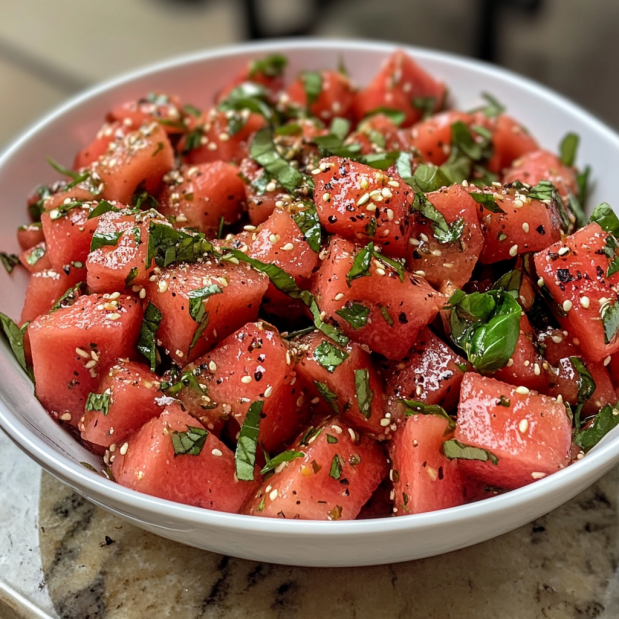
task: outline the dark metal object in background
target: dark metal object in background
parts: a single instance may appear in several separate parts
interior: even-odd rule
[[[501,24],[501,15],[505,8],[512,8],[521,10],[531,14],[535,14],[542,8],[544,0],[478,0],[478,12],[476,40],[477,40],[477,47],[475,55],[479,58],[486,61],[495,63],[499,61],[498,54],[497,43],[499,39]]]

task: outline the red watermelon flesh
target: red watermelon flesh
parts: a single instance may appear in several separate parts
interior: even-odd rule
[[[45,237],[43,233],[41,223],[37,222],[23,225],[18,228],[17,235],[18,242],[22,251],[24,251],[44,241]]]
[[[19,256],[19,261],[31,274],[53,268],[47,252],[45,242],[43,241],[32,247],[21,252]]]
[[[73,166],[73,170],[80,170],[88,166],[96,161],[105,154],[110,144],[111,143],[124,137],[130,130],[128,126],[122,122],[114,121],[115,122],[105,123],[96,136],[93,142],[77,153]]]
[[[39,316],[28,328],[30,338],[36,384],[36,396],[53,417],[76,426],[83,414],[88,393],[95,391],[98,386],[101,372],[114,363],[117,358],[135,356],[134,350],[141,324],[142,314],[141,303],[131,296],[121,295],[113,299],[106,295],[90,295],[79,297],[73,306]]]
[[[199,422],[184,412],[178,404],[172,404],[159,417],[148,422],[113,454],[112,471],[117,482],[126,487],[149,495],[185,504],[214,510],[234,513],[238,511],[248,493],[252,491],[253,485],[236,479],[234,453],[215,436],[209,432],[198,456],[187,454],[175,455],[172,437],[174,433],[186,433],[190,427],[204,430]]]
[[[82,438],[91,443],[106,447],[121,444],[132,432],[136,431],[149,420],[159,415],[163,410],[157,400],[163,395],[160,389],[160,379],[143,364],[119,358],[114,365],[107,370],[94,393],[109,395],[109,408],[107,413],[99,410],[87,410],[80,421],[79,428]]]
[[[303,440],[306,433],[297,439],[292,449],[304,455],[287,463],[271,477],[262,482],[261,488],[250,496],[243,509],[243,513],[256,516],[293,519],[325,520],[346,520],[355,519],[364,505],[387,474],[386,458],[380,446],[370,438],[356,434],[351,427],[336,417],[327,420],[310,432],[307,439]]]
[[[395,435],[389,446],[392,470],[389,475],[393,482],[394,504],[393,512],[397,516],[434,511],[464,504],[463,480],[458,462],[448,459],[441,451],[443,442],[452,436],[448,420],[432,414],[427,415],[417,414],[407,418],[405,424]]]
[[[497,380],[467,372],[462,382],[455,438],[463,444],[481,448],[490,452],[498,458],[498,464],[476,460],[458,460],[462,471],[481,481],[501,488],[512,489],[524,486],[563,468],[569,463],[572,428],[563,403],[558,403],[555,399],[506,384]]]

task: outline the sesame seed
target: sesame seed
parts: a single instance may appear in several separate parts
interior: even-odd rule
[[[286,251],[290,251],[294,249],[294,246],[291,242],[287,243],[282,247],[282,250]]]
[[[516,244],[510,248],[509,253],[510,256],[514,257],[517,255],[518,251],[518,245]]]
[[[281,462],[275,469],[275,473],[279,473],[286,467],[287,463],[288,462]]]
[[[331,428],[338,434],[342,434],[343,431],[341,427],[337,425],[332,425]]]
[[[425,271],[421,270],[417,271],[415,271],[414,274],[418,276],[425,277],[426,274]]]
[[[112,300],[118,299],[120,296],[120,292],[114,292],[109,295],[109,298]]]
[[[80,348],[76,348],[75,351],[78,355],[84,358],[89,359],[90,357],[89,353],[86,351]]]
[[[399,188],[400,185],[399,182],[395,181],[396,180],[391,180],[387,183],[392,187],[397,188]]]
[[[527,387],[522,386],[518,386],[515,390],[515,392],[521,395],[527,395],[531,392],[530,391]]]
[[[211,360],[208,366],[210,371],[214,372],[217,370],[217,366],[215,362]]]
[[[327,192],[325,193],[324,193],[322,197],[323,201],[328,202],[330,202],[331,198],[331,194]]]
[[[273,390],[273,387],[269,385],[265,390],[264,395],[265,398],[269,398],[272,394]]]
[[[369,193],[365,193],[359,199],[356,204],[356,206],[361,206],[365,204],[369,201],[370,197],[370,195]]]
[[[589,297],[585,296],[584,296],[580,298],[580,303],[584,309],[589,308],[590,302],[590,301]]]
[[[517,208],[520,208],[524,206],[524,202],[520,199],[516,199],[514,202],[514,206]]]
[[[530,228],[529,229],[529,224],[526,222],[525,221],[522,225],[522,228],[525,233],[528,233]]]
[[[212,453],[213,456],[219,457],[223,456],[223,452],[220,450],[216,448],[214,448],[211,453]]]
[[[316,175],[320,173],[321,171],[320,169],[316,168],[317,169],[313,169],[311,172],[312,175]]]
[[[585,455],[582,451],[578,453],[576,457],[577,457],[578,460],[581,460],[584,456]]]
[[[382,197],[389,198],[393,197],[393,195],[391,191],[388,187],[383,187],[381,190]]]
[[[532,472],[531,475],[533,479],[540,479],[546,476],[546,473],[540,472]]]
[[[271,181],[265,186],[265,190],[268,192],[272,192],[276,190],[276,183],[272,181]]]
[[[361,189],[366,189],[369,185],[368,179],[364,177],[363,176],[360,180],[359,185]]]
[[[390,424],[390,420],[388,418],[384,418],[380,420],[380,425],[384,427],[388,426]]]
[[[557,403],[559,403],[559,404],[563,403],[563,398],[561,394],[559,394],[556,399]]]
[[[380,268],[376,268],[375,273],[376,271],[376,274],[383,276],[387,273],[386,272],[384,269]]]
[[[311,401],[310,400],[311,404],[315,405],[319,403],[320,399],[319,397],[315,397]]]
[[[539,365],[540,364],[536,363],[534,365],[534,373],[537,377],[538,376],[541,374],[541,370]]]
[[[230,137],[228,133],[222,132],[219,136],[220,141],[228,141]]]
[[[298,407],[300,407],[304,404],[304,400],[303,395],[301,395],[297,398],[296,402],[296,406]]]
[[[213,151],[217,149],[217,144],[213,142],[210,142],[207,147],[209,150]]]
[[[290,365],[291,361],[291,359],[289,351],[287,351],[286,354],[286,361],[287,365]]]
[[[416,246],[420,244],[420,242],[418,239],[414,238],[410,238],[409,240],[409,244]]]
[[[97,361],[93,360],[91,360],[87,362],[84,367],[87,369],[89,369],[94,368],[97,363]]]
[[[387,216],[390,221],[392,221],[394,218],[394,213],[392,209],[387,209]]]
[[[120,454],[124,456],[127,453],[129,445],[127,442],[123,444],[120,449]]]
[[[525,418],[520,421],[518,427],[519,431],[524,434],[525,433],[526,433],[529,427],[529,421]]]
[[[73,416],[69,413],[65,413],[59,417],[60,420],[67,421],[71,421],[72,417]]]
[[[252,231],[256,230],[256,226],[250,225],[246,225],[242,228],[246,231]]]
[[[544,281],[542,277],[540,277],[537,282],[537,283],[540,288],[544,286]]]
[[[142,300],[143,299],[146,297],[146,292],[145,288],[143,288],[140,291],[139,296]]]
[[[438,249],[434,249],[436,250],[432,250],[431,253],[432,255],[438,257],[442,255],[442,251]]]
[[[558,255],[563,256],[569,253],[570,252],[570,248],[568,247],[563,247],[558,250]]]
[[[561,336],[557,335],[553,335],[551,338],[554,343],[556,344],[560,344],[563,340],[563,339]]]
[[[377,207],[376,206],[375,204],[371,203],[367,205],[366,210],[371,211],[375,211]]]
[[[344,295],[343,293],[339,293],[334,297],[334,301],[338,301],[344,297]]]
[[[563,309],[565,312],[569,312],[572,309],[573,305],[572,301],[571,301],[568,299],[563,302]]]
[[[276,489],[274,489],[270,492],[269,497],[271,501],[273,501],[277,498],[278,494],[278,490]]]
[[[506,366],[507,367],[511,367],[514,363],[514,362],[513,358],[510,358],[507,363]]]
[[[607,356],[604,360],[603,364],[605,365],[603,366],[608,366],[610,364],[611,360],[611,356]]]
[[[248,384],[252,382],[252,377],[248,375],[241,377],[241,382],[245,384]]]
[[[106,316],[109,320],[113,320],[113,321],[117,320],[121,318],[121,315],[117,313],[111,313]]]
[[[348,431],[350,436],[353,441],[356,441],[356,435],[353,429],[352,428],[348,428]]]
[[[165,293],[168,289],[168,285],[166,281],[164,280],[160,280],[158,284],[158,292],[161,293]]]
[[[573,344],[577,346],[580,346],[580,342],[578,338],[573,338]]]
[[[423,242],[428,242],[429,240],[428,236],[424,233],[422,233],[421,232],[420,237]]]
[[[270,234],[269,239],[269,241],[273,244],[277,243],[280,239],[280,236],[276,234]]]
[[[390,500],[393,501],[395,497],[395,490],[391,490],[390,493]]]

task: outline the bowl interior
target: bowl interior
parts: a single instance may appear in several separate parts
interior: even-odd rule
[[[25,198],[36,184],[53,182],[58,176],[45,161],[48,155],[69,167],[76,152],[91,141],[112,105],[154,91],[177,93],[183,101],[207,108],[212,102],[215,94],[251,58],[271,52],[285,53],[289,60],[288,77],[300,70],[336,66],[342,58],[354,80],[361,86],[369,81],[385,57],[395,46],[389,44],[300,40],[269,42],[258,45],[246,45],[219,52],[205,52],[164,63],[120,78],[89,91],[61,107],[35,126],[7,150],[0,160],[0,213],[3,223],[0,229],[0,250],[18,252],[15,229],[27,220]],[[544,147],[555,150],[566,131],[576,131],[581,137],[578,165],[591,164],[593,184],[588,207],[613,199],[616,167],[619,160],[619,136],[580,108],[535,83],[488,65],[436,52],[411,48],[410,53],[424,67],[449,85],[453,105],[465,110],[481,104],[480,92],[489,92],[506,105],[509,113],[524,123]],[[180,514],[188,519],[223,518],[265,530],[271,527],[307,527],[301,522],[250,523],[246,517],[218,514],[139,496],[99,477],[78,464],[85,461],[97,465],[98,461],[47,416],[32,393],[32,385],[19,370],[3,341],[0,345],[0,422],[14,440],[41,464],[83,492],[96,491],[114,499],[117,506],[129,501],[139,502],[147,510]],[[619,449],[619,435],[614,431],[596,451],[575,465],[530,487],[488,500],[486,511],[522,504],[547,491],[569,486],[569,478],[609,466]],[[28,278],[19,268],[10,276],[0,268],[0,310],[18,320],[20,314]],[[312,531],[327,531],[322,525],[344,527],[381,527],[366,521],[349,523],[314,523]],[[479,511],[475,505],[444,511],[444,518],[454,519],[457,515]],[[398,521],[425,522],[422,515],[395,519]]]

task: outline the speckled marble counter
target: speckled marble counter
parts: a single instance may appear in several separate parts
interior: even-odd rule
[[[618,619],[619,615],[619,576],[616,572],[619,556],[619,469],[615,469],[592,488],[544,518],[494,540],[458,552],[414,562],[366,568],[326,569],[297,568],[255,563],[188,548],[144,532],[95,507],[40,470],[0,434],[0,618],[127,619],[172,617],[217,619],[315,619],[325,617],[371,619],[404,617],[418,619],[561,619],[584,618]]]

